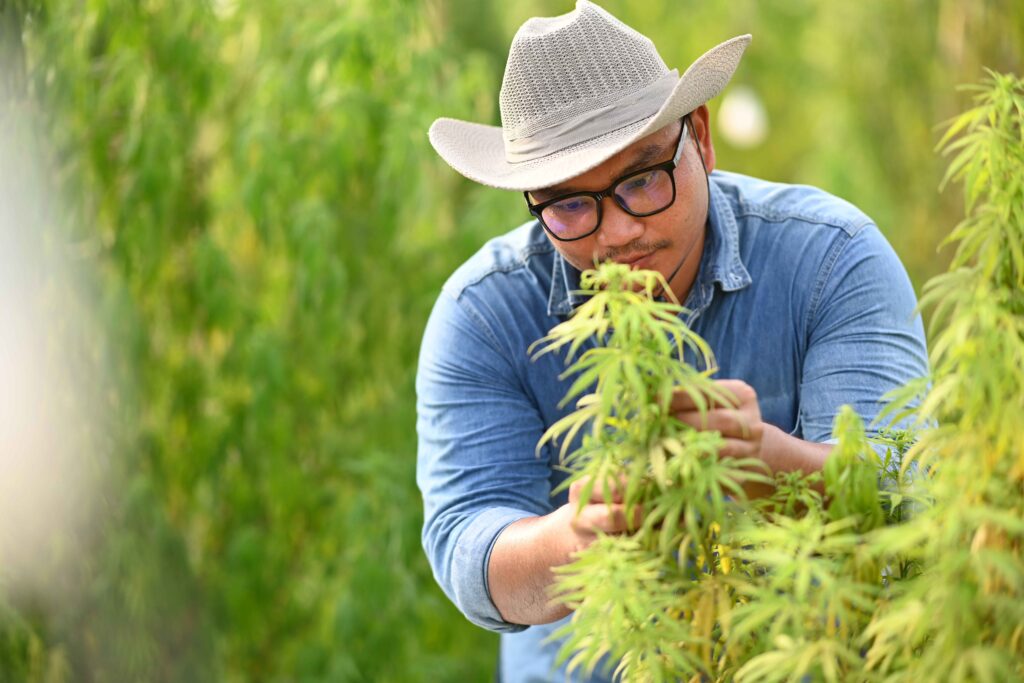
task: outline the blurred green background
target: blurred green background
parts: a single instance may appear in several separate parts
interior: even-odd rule
[[[87,511],[91,532],[68,528],[34,539],[45,551],[34,582],[13,581],[0,537],[0,681],[487,681],[495,665],[497,638],[466,623],[436,587],[418,541],[423,511],[414,480],[416,444],[413,382],[420,335],[441,283],[479,244],[527,219],[520,195],[474,187],[438,160],[425,134],[438,115],[498,123],[497,95],[509,42],[526,17],[569,12],[571,1],[221,0],[0,0],[0,133],[13,143],[0,185],[34,177],[43,185],[44,207],[15,226],[46,265],[33,275],[32,301],[62,323],[46,329],[80,388],[71,398],[89,407],[89,419],[62,425],[62,435],[103,483]],[[944,268],[950,255],[935,248],[962,214],[957,191],[937,192],[945,163],[933,152],[941,124],[970,104],[958,85],[981,80],[984,67],[1021,73],[1024,7],[1018,0],[925,0],[684,2],[607,0],[603,6],[653,39],[669,66],[683,69],[708,48],[741,32],[755,37],[732,83],[741,116],[764,108],[760,140],[716,134],[719,167],[780,181],[816,184],[855,203],[875,218],[906,264],[917,287]]]

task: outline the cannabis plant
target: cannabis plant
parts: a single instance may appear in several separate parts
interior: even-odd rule
[[[562,632],[571,669],[593,670],[606,656],[620,662],[616,673],[627,680],[669,680],[696,675],[717,679],[776,680],[779,672],[852,671],[860,662],[857,643],[881,584],[881,560],[860,553],[862,533],[885,524],[887,507],[878,486],[879,472],[891,471],[868,444],[859,418],[848,408],[841,414],[835,431],[841,442],[822,475],[779,474],[772,499],[748,502],[741,484],[751,481],[772,482],[755,459],[718,458],[721,436],[680,423],[669,411],[674,392],[687,393],[702,412],[731,399],[711,379],[716,366],[709,346],[681,322],[679,304],[655,300],[653,293],[668,290],[659,275],[609,263],[583,274],[581,285],[591,295],[574,316],[539,341],[537,354],[563,352],[572,362],[565,375],[576,375],[564,401],[576,400],[577,410],[550,427],[540,442],[561,439],[563,461],[571,472],[563,487],[583,481],[582,501],[588,500],[595,489],[611,502],[613,490],[621,490],[629,519],[639,507],[643,519],[630,534],[602,537],[558,572],[557,597],[574,608],[573,620]],[[835,501],[829,506],[813,486],[822,476]],[[683,361],[689,348],[707,369],[700,372]],[[789,669],[778,664],[780,656],[794,664]]]
[[[711,672],[722,655],[716,615],[735,602],[735,592],[727,577],[731,565],[718,540],[737,521],[739,510],[728,500],[744,498],[742,481],[767,478],[755,470],[755,460],[716,458],[721,439],[717,433],[697,431],[670,415],[671,398],[677,389],[688,393],[702,412],[708,410],[710,400],[728,400],[710,378],[715,366],[710,347],[679,320],[680,305],[656,300],[653,293],[668,289],[660,275],[616,263],[583,273],[581,284],[591,295],[571,319],[556,327],[541,342],[537,355],[561,351],[574,360],[566,375],[577,375],[564,401],[577,400],[577,410],[550,427],[540,442],[561,438],[563,459],[572,472],[563,487],[583,480],[583,502],[598,485],[609,502],[613,486],[622,490],[628,518],[640,507],[644,521],[629,535],[603,537],[580,554],[576,562],[562,569],[558,590],[576,612],[567,633],[566,652],[576,651],[570,666],[592,670],[606,653],[621,661],[620,671],[632,679],[670,680],[677,671]],[[683,361],[687,347],[703,360],[704,371],[698,371]],[[585,430],[577,450],[566,452],[578,433]],[[595,337],[599,342],[575,358],[582,345]]]
[[[933,279],[926,287],[921,305],[934,307],[931,386],[917,410],[918,422],[936,425],[921,432],[907,459],[933,472],[928,485],[935,503],[903,526],[872,538],[873,551],[905,554],[923,568],[914,580],[897,584],[878,608],[866,632],[867,665],[886,681],[916,681],[940,678],[947,681],[1024,680],[1024,429],[1020,428],[1024,412],[1024,80],[990,72],[987,81],[976,87],[975,106],[952,122],[939,147],[953,156],[944,181],[963,182],[967,215],[946,240],[959,246],[948,273]],[[921,382],[901,390],[894,405],[903,405],[926,386]]]
[[[954,122],[939,146],[956,154],[946,179],[965,181],[968,216],[949,237],[961,245],[949,273],[928,284],[922,305],[935,305],[933,374],[896,392],[888,414],[894,419],[915,418],[916,431],[882,429],[878,438],[868,439],[859,417],[848,406],[839,411],[833,432],[838,441],[821,474],[776,474],[774,495],[764,500],[747,501],[741,483],[771,480],[750,460],[719,458],[720,436],[681,424],[669,411],[673,392],[686,392],[702,411],[729,400],[710,378],[716,366],[709,346],[681,322],[679,304],[655,300],[655,292],[668,290],[658,275],[610,263],[583,274],[581,284],[589,298],[573,317],[538,342],[538,353],[564,352],[574,381],[565,398],[577,409],[547,430],[540,443],[561,439],[563,460],[571,473],[564,486],[583,481],[583,502],[596,488],[610,502],[613,489],[622,491],[629,520],[638,509],[643,519],[627,534],[603,536],[558,571],[554,595],[574,609],[561,656],[588,673],[605,660],[619,662],[614,674],[623,680],[858,681],[1007,680],[1024,678],[1024,492],[1024,432],[1017,428],[1024,409],[1024,89],[1017,78],[993,74],[978,94],[978,105]],[[684,349],[692,350],[708,370],[698,371],[684,362]]]

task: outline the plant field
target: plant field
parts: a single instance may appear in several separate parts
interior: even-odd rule
[[[421,502],[415,483],[414,369],[425,320],[445,278],[484,242],[528,219],[521,196],[472,186],[435,157],[425,133],[438,116],[497,122],[497,96],[510,36],[527,16],[566,13],[570,0],[505,3],[464,0],[183,0],[0,0],[0,683],[163,681],[476,681],[493,677],[498,638],[468,624],[436,586],[420,546]],[[691,3],[615,1],[605,6],[631,25],[646,27],[670,67],[685,65],[720,40],[749,31],[755,38],[733,84],[766,115],[764,135],[755,141],[730,133],[724,97],[711,105],[719,167],[781,181],[814,184],[852,201],[875,218],[919,285],[947,270],[957,248],[936,249],[964,215],[1020,222],[1019,204],[1005,218],[978,207],[1003,205],[973,160],[953,172],[968,190],[937,192],[949,160],[935,153],[946,122],[972,107],[974,92],[956,89],[995,73],[1024,72],[1024,7],[1012,0]],[[1013,413],[979,414],[982,399],[1020,406],[1019,376],[981,362],[1018,347],[971,347],[970,339],[997,339],[1010,311],[1020,322],[1020,242],[975,241],[962,227],[958,265],[982,269],[966,287],[952,270],[927,295],[950,306],[925,308],[949,341],[935,351],[936,391],[961,398],[928,412],[945,426],[920,453],[973,449],[989,458],[968,476],[980,484],[1022,475]],[[996,518],[923,517],[915,528],[935,544],[970,537],[987,562],[972,584],[953,566],[947,576],[987,596],[1021,590],[1003,560],[1020,548]],[[879,666],[909,671],[906,651],[885,650],[886,634],[918,624],[922,638],[945,643],[941,624],[910,620],[950,611],[960,597],[905,593],[873,627]],[[987,643],[1022,637],[993,627],[1007,618],[1002,614],[967,622],[953,650],[928,649],[919,666],[959,666],[948,658],[964,647],[964,680],[1004,680]],[[979,512],[986,492],[964,487],[953,501]]]

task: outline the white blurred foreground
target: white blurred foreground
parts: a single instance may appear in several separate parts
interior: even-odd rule
[[[90,533],[102,464],[95,447],[100,415],[99,376],[96,326],[63,244],[54,197],[48,193],[28,115],[4,102],[0,92],[0,600],[21,595],[55,600],[83,555]]]

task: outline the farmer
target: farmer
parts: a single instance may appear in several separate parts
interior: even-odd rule
[[[511,45],[500,95],[501,127],[439,118],[428,133],[435,150],[458,172],[483,185],[522,192],[531,221],[487,243],[449,278],[436,302],[422,342],[416,387],[418,400],[418,480],[425,502],[424,546],[435,575],[447,595],[472,622],[502,634],[498,676],[504,682],[565,680],[553,663],[560,643],[545,641],[568,617],[567,607],[547,600],[552,571],[601,532],[616,533],[627,527],[621,507],[594,500],[575,516],[575,490],[550,495],[563,479],[555,447],[534,451],[543,431],[574,408],[558,406],[572,379],[561,379],[565,360],[552,353],[531,362],[527,347],[570,316],[578,302],[580,272],[608,259],[660,272],[685,308],[684,320],[712,346],[721,383],[737,397],[738,406],[716,406],[705,425],[680,394],[673,407],[683,421],[722,433],[726,456],[759,457],[771,471],[818,471],[829,454],[831,425],[839,406],[850,403],[867,423],[879,413],[883,394],[927,372],[925,341],[914,293],[902,264],[872,220],[851,204],[812,187],[784,185],[717,170],[707,103],[725,88],[751,38],[740,35],[709,50],[682,74],[668,69],[650,41],[589,1],[579,0],[575,11],[557,18],[531,18],[520,28]]]

